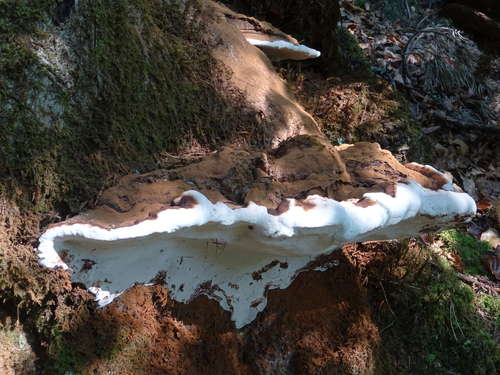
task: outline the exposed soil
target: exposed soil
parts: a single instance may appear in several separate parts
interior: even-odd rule
[[[72,343],[74,354],[81,359],[79,369],[82,373],[141,374],[206,374],[209,368],[210,374],[281,374],[285,373],[304,374],[361,374],[371,372],[378,339],[378,331],[372,320],[365,290],[362,286],[358,271],[342,251],[336,251],[331,255],[325,256],[318,263],[338,264],[326,272],[311,271],[300,274],[287,290],[270,290],[268,294],[269,304],[253,323],[239,331],[235,329],[228,312],[223,311],[216,302],[202,295],[188,304],[180,304],[169,299],[167,290],[159,285],[151,287],[138,286],[129,290],[108,307],[94,312],[71,329],[65,340]]]

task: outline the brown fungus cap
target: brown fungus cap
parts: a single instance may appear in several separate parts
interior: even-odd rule
[[[228,147],[201,160],[182,167],[166,170],[158,170],[145,174],[124,176],[118,185],[104,192],[96,209],[71,219],[69,223],[84,222],[107,228],[133,225],[145,220],[154,219],[156,214],[161,210],[194,207],[197,203],[194,198],[178,200],[182,193],[189,190],[201,191],[212,203],[223,202],[233,208],[245,206],[252,202],[267,207],[270,213],[277,216],[288,210],[287,198],[294,198],[304,209],[313,208],[306,198],[312,195],[318,195],[340,201],[352,200],[363,208],[375,204],[371,199],[363,198],[364,193],[382,192],[394,197],[398,184],[413,180],[425,188],[437,190],[448,182],[440,173],[430,168],[413,164],[401,165],[389,151],[382,150],[378,144],[362,142],[352,145],[332,146],[319,137],[307,136],[297,136],[283,143],[276,149],[266,153],[241,150]]]

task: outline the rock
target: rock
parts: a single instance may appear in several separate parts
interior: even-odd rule
[[[286,289],[299,273],[312,269],[325,270],[315,259],[349,242],[391,239],[412,236],[422,231],[433,230],[475,212],[475,203],[467,194],[454,191],[450,179],[433,168],[412,163],[401,165],[391,154],[372,142],[333,147],[322,138],[302,135],[291,139],[266,153],[227,148],[198,162],[183,167],[124,177],[119,185],[106,191],[96,209],[51,227],[41,236],[38,250],[41,263],[47,267],[69,269],[73,281],[85,284],[103,307],[135,283],[148,284],[160,275],[174,300],[187,303],[200,295],[208,296],[229,312],[237,328],[247,325],[266,307],[268,289]]]
[[[492,247],[494,249],[498,246],[500,246],[500,237],[497,231],[493,228],[489,228],[489,229],[481,234],[480,239],[480,240],[485,241],[487,241]]]

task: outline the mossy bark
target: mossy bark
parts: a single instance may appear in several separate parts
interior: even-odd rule
[[[33,7],[26,1],[9,0],[3,3],[0,24],[2,30],[0,72],[3,78],[0,87],[0,120],[4,126],[0,137],[0,190],[10,194],[15,191],[19,194],[17,201],[47,213],[55,204],[64,205],[69,212],[77,211],[118,175],[152,169],[158,166],[160,153],[176,151],[194,144],[202,145],[204,149],[212,149],[248,130],[257,128],[253,117],[244,111],[243,99],[237,92],[223,89],[229,73],[210,54],[210,42],[203,39],[203,27],[190,20],[197,11],[196,2],[166,2],[157,0],[95,1],[66,2],[40,1]]]

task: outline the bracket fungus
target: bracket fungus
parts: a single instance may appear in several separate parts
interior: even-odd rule
[[[313,269],[326,270],[312,261],[317,257],[350,242],[401,238],[436,229],[474,213],[476,208],[472,198],[454,188],[448,177],[433,168],[416,164],[401,165],[392,155],[374,143],[361,143],[334,147],[319,137],[301,135],[284,142],[276,149],[267,153],[247,151],[228,147],[197,162],[177,168],[124,177],[118,185],[106,191],[95,209],[48,228],[40,238],[38,252],[40,264],[53,268],[60,267],[70,272],[72,280],[86,285],[103,307],[123,291],[137,283],[162,283],[169,291],[171,298],[186,303],[201,295],[214,299],[229,312],[238,328],[250,323],[266,307],[268,289],[287,288],[300,272]]]
[[[288,60],[301,60],[315,58],[321,56],[321,52],[301,44],[294,38],[278,29],[269,23],[241,14],[232,11],[228,8],[219,4],[215,5],[218,12],[224,14],[226,21],[237,28],[243,35],[249,43],[258,47],[273,61]]]
[[[294,60],[301,60],[315,58],[319,57],[321,54],[320,52],[307,46],[281,39],[270,37],[251,38],[247,37],[246,39],[249,43],[262,49],[270,58],[272,60],[276,61],[289,59]]]

